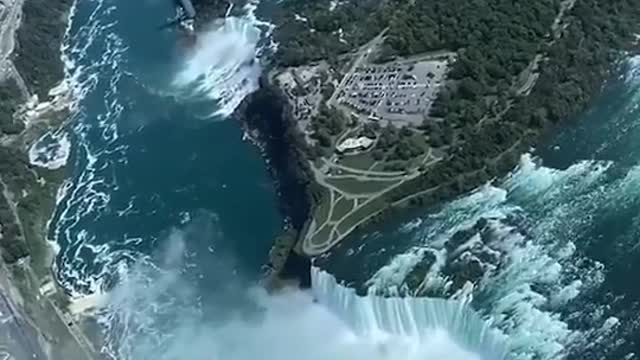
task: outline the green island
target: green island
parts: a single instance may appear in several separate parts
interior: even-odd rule
[[[262,91],[277,94],[286,104],[284,108],[289,138],[298,154],[299,182],[305,184],[311,208],[307,223],[297,233],[290,231],[276,240],[271,258],[272,271],[277,274],[284,266],[289,251],[312,257],[326,252],[358,228],[388,220],[393,214],[407,209],[438,205],[508,173],[517,165],[522,154],[530,150],[546,134],[578,115],[616,73],[630,54],[637,54],[640,10],[631,0],[546,0],[534,2],[515,2],[510,0],[464,1],[320,1],[284,0],[274,17],[276,26],[274,36],[279,45]]]

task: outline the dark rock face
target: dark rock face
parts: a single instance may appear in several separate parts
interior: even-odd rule
[[[295,127],[286,101],[281,95],[278,89],[268,83],[267,79],[262,77],[260,89],[245,99],[236,112],[249,131],[257,131],[259,141],[263,147],[265,157],[275,180],[280,201],[281,211],[293,228],[300,231],[308,218],[310,209],[310,203],[307,190],[310,181],[306,171],[305,161],[298,143]]]
[[[292,251],[288,257],[284,267],[279,276],[284,279],[297,279],[299,288],[307,289],[311,287],[311,259],[305,256],[300,255]]]
[[[202,24],[207,23],[217,18],[221,18],[225,15],[228,8],[232,2],[231,0],[192,0],[192,3],[197,15],[196,14],[196,19],[198,23]]]
[[[241,120],[246,130],[256,134],[257,139],[275,182],[279,200],[280,211],[286,219],[288,227],[296,233],[300,233],[309,217],[311,202],[309,192],[310,179],[303,152],[304,147],[299,137],[287,102],[280,90],[268,82],[267,77],[261,79],[260,89],[245,99],[236,112],[237,117]],[[278,260],[279,265],[270,264],[278,278],[284,280],[295,279],[300,287],[307,288],[311,286],[311,278],[310,274],[311,260],[307,257],[296,253],[293,249],[295,241],[290,244],[284,244],[283,237],[279,237],[275,240],[274,249],[283,253]]]

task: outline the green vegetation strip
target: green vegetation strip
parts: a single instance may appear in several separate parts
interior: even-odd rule
[[[367,153],[353,155],[349,156],[345,156],[340,160],[339,164],[343,166],[353,168],[359,170],[367,170],[374,164],[375,160],[371,156],[371,155]]]
[[[331,221],[337,221],[341,219],[351,211],[354,207],[355,200],[348,199],[343,197],[335,203]]]
[[[333,228],[333,226],[324,225],[318,233],[311,238],[311,244],[316,245],[321,245],[328,241],[331,234],[331,232]]]
[[[376,193],[384,190],[389,187],[398,183],[398,181],[362,181],[355,178],[328,178],[326,182],[345,192],[352,194],[361,194]]]
[[[330,207],[330,196],[327,191],[322,197],[319,203],[315,208],[314,217],[318,226],[320,226],[328,220]]]
[[[350,214],[341,221],[338,225],[338,231],[342,234],[349,232],[350,228],[358,224],[368,217],[384,209],[387,203],[380,197],[373,200]]]

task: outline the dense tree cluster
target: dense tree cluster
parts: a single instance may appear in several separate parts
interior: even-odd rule
[[[548,58],[542,66],[540,77],[530,95],[519,99],[500,120],[478,128],[465,128],[464,131],[474,130],[450,152],[449,157],[421,176],[396,188],[389,194],[388,201],[393,202],[428,189],[438,189],[413,198],[409,205],[420,206],[456,196],[510,170],[516,165],[520,155],[532,145],[542,133],[561,121],[567,120],[584,110],[590,100],[599,93],[603,83],[612,76],[611,70],[626,51],[638,51],[637,44],[632,34],[637,33],[640,10],[631,0],[611,2],[607,0],[587,0],[578,2],[570,15],[572,19],[569,26],[548,52]]]
[[[226,14],[229,7],[230,2],[227,0],[192,0],[192,3],[196,12],[196,24],[199,26],[205,26],[209,25],[211,21],[217,18],[223,18]]]
[[[448,88],[442,92],[432,108],[432,116],[446,119],[447,123],[460,127],[477,123],[482,117],[489,113],[494,103],[508,96],[518,76],[524,72],[537,54],[543,50],[544,42],[551,40],[551,28],[559,10],[559,0],[549,0],[525,2],[508,0],[471,1],[463,0],[442,1],[419,1],[408,3],[406,11],[397,11],[391,21],[386,42],[385,53],[403,56],[444,49],[458,52],[458,57],[450,70]]]
[[[21,234],[12,211],[7,201],[4,197],[0,197],[0,222],[2,225],[1,232],[2,236],[0,239],[0,253],[4,262],[11,264],[29,255],[29,250]]]
[[[342,2],[334,10],[330,11],[330,1],[284,0],[276,11],[275,20],[278,30],[275,34],[275,38],[279,45],[277,59],[278,65],[289,66],[296,66],[317,60],[326,59],[332,60],[338,55],[352,50],[368,41],[374,36],[383,30],[389,21],[394,8],[395,1],[362,0],[353,0]]]
[[[29,0],[24,3],[23,7],[22,22],[17,32],[17,56],[15,60],[16,67],[24,79],[31,92],[38,94],[41,99],[46,98],[49,90],[62,80],[64,75],[63,66],[60,60],[60,48],[66,27],[66,17],[73,0],[59,0],[55,1],[41,0]]]
[[[531,54],[535,52],[540,39],[549,34],[550,27],[558,10],[559,0],[543,0],[532,2],[504,0],[471,1],[466,0],[424,1],[407,2],[404,10],[395,12],[389,28],[387,42],[397,54],[403,56],[444,49],[455,50],[467,48],[472,52],[491,50],[480,54],[469,54],[470,59],[485,60],[480,64],[464,64],[458,71],[471,73],[479,77],[490,75],[504,76],[508,73],[514,74],[522,70],[531,59]],[[481,66],[486,63],[492,63],[489,67]],[[466,69],[467,65],[473,68]]]
[[[4,147],[0,147],[0,176],[3,183],[0,183],[0,215],[1,233],[0,246],[3,260],[8,263],[12,263],[24,257],[29,255],[29,250],[18,225],[17,220],[5,196],[6,192],[5,184],[19,184],[24,185],[33,176],[28,169],[28,161],[25,155],[16,150]]]
[[[0,133],[12,135],[21,132],[24,128],[24,124],[20,121],[15,121],[14,116],[19,104],[27,99],[22,99],[21,92],[13,78],[8,78],[0,86]]]
[[[428,142],[430,146],[436,148],[440,148],[448,144],[452,144],[454,139],[454,132],[452,124],[448,122],[444,121],[425,120],[419,129],[423,131],[427,134]]]
[[[376,147],[372,153],[373,158],[378,161],[383,160],[390,162],[389,169],[394,171],[407,169],[406,161],[416,157],[425,153],[425,146],[424,141],[421,141],[422,136],[409,129],[408,127],[403,127],[399,129],[392,124],[388,124],[387,126],[379,130],[380,134],[376,143]]]
[[[538,128],[568,119],[585,107],[593,94],[598,92],[604,81],[610,77],[613,66],[625,51],[638,52],[637,43],[633,34],[638,32],[638,20],[640,20],[640,7],[632,0],[609,1],[601,0],[577,1],[574,11],[574,18],[564,35],[549,52],[549,59],[542,68],[537,85],[529,96],[521,100],[508,115],[509,121],[518,121],[532,128]]]
[[[324,148],[328,148],[332,147],[335,138],[345,129],[347,122],[347,118],[343,112],[335,108],[330,108],[323,104],[320,108],[318,114],[313,118],[311,123],[313,131],[312,138],[318,141],[319,145]]]

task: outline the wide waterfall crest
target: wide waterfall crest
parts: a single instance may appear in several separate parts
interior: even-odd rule
[[[385,297],[374,295],[358,296],[354,289],[340,285],[332,275],[314,267],[312,271],[312,290],[314,298],[320,303],[327,307],[350,325],[358,336],[381,338],[390,335],[400,336],[410,339],[415,343],[429,342],[432,338],[445,335],[459,347],[476,356],[470,357],[486,360],[500,360],[506,357],[507,349],[505,336],[493,329],[463,302],[433,298],[395,297]]]

